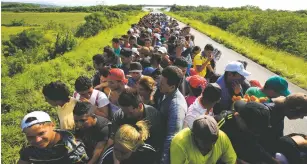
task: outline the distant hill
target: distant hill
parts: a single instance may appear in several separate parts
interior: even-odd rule
[[[61,7],[50,3],[30,3],[14,2],[1,2],[1,8],[4,9],[8,9],[25,8],[48,8]]]

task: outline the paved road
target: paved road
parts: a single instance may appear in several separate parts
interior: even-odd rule
[[[200,46],[202,50],[205,46],[205,45],[209,43],[213,45],[214,47],[219,49],[222,53],[222,55],[220,59],[217,63],[217,67],[216,69],[218,73],[223,73],[226,66],[228,62],[236,60],[240,60],[247,61],[248,63],[247,70],[253,74],[247,79],[253,80],[252,79],[258,80],[263,85],[268,78],[277,74],[275,74],[267,69],[249,59],[234,51],[228,48],[227,48],[223,45],[216,42],[209,37],[198,31],[192,28],[191,33],[196,36],[195,37],[195,44],[199,46]],[[298,133],[302,133],[307,134],[307,118],[303,119],[295,120],[288,120],[286,117],[285,122],[285,126],[284,133],[287,134],[295,132]],[[291,92],[302,92],[307,94],[307,91],[297,86],[292,83],[289,83],[289,88]],[[183,27],[186,25],[184,24],[179,22],[179,27]]]

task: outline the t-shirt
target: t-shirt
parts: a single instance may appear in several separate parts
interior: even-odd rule
[[[75,125],[74,121],[73,112],[75,105],[77,101],[76,99],[72,98],[70,98],[70,101],[64,104],[62,107],[58,106],[57,111],[58,116],[60,124],[60,129],[71,130],[73,129]]]
[[[220,129],[218,139],[214,145],[213,146],[211,151],[204,156],[199,150],[195,144],[194,143],[193,138],[191,134],[191,130],[188,128],[183,129],[183,130],[176,134],[171,143],[170,154],[171,158],[170,163],[173,164],[185,164],[183,163],[203,164],[207,163],[210,164],[214,164],[218,162],[218,161],[229,164],[235,164],[237,159],[237,157],[235,152],[229,139],[226,134],[222,131]]]
[[[89,100],[89,102],[93,105],[98,106],[96,107],[101,108],[109,104],[110,103],[108,98],[107,98],[106,94],[98,90],[94,89],[93,90],[93,91]],[[74,93],[74,97],[78,100],[80,99],[80,95],[76,92]]]
[[[116,55],[119,56],[120,54],[121,48],[120,47],[116,49],[114,47],[113,49]]]
[[[100,75],[99,71],[96,71],[96,72],[93,77],[92,79],[93,87],[95,87],[100,84]]]
[[[260,142],[259,137],[254,136],[253,134],[248,131],[244,130],[245,128],[239,126],[242,118],[234,116],[234,111],[223,111],[218,115],[213,116],[218,123],[220,130],[224,131],[227,135],[231,141],[234,148],[237,154],[238,158],[250,163],[254,163],[263,162],[272,163],[272,156],[267,149],[266,149],[264,144]],[[272,142],[272,140],[268,138],[267,138],[269,134],[263,137],[267,140],[264,141],[269,141]],[[261,121],[263,120],[258,120]]]
[[[120,164],[155,164],[157,161],[157,153],[155,149],[150,145],[149,144],[145,144],[141,146],[134,152],[133,152],[129,158],[130,159],[125,159],[127,160],[120,161]],[[107,149],[103,155],[101,157],[98,163],[99,164],[114,164],[113,155],[113,146],[111,146],[111,147]]]
[[[202,53],[200,53],[196,55],[193,60],[193,65],[195,70],[197,71],[197,70],[196,66],[200,66],[204,64],[202,63],[205,63],[207,59],[207,58],[204,57],[200,54]],[[199,76],[204,77],[205,77],[207,71],[206,70],[207,68],[205,67],[201,72],[197,72]],[[210,64],[210,62],[207,63]]]
[[[94,126],[84,130],[77,130],[76,133],[76,137],[82,140],[84,143],[86,147],[86,151],[89,157],[92,157],[92,154],[98,142],[105,141],[109,140],[108,139],[109,133],[109,129],[108,124],[109,126],[109,122],[106,118],[99,116],[95,116],[96,120],[97,120],[95,125]]]
[[[194,103],[197,98],[198,97],[192,96],[188,96],[184,99],[186,99],[188,107]]]
[[[161,128],[162,124],[160,112],[153,107],[148,105],[144,105],[144,111],[143,120],[147,120],[149,122],[150,126],[150,136],[145,142],[155,147],[156,149],[160,147],[162,143],[161,143],[163,139],[164,134],[161,132]],[[116,132],[119,128],[121,125],[126,124],[134,125],[139,120],[131,118],[127,118],[121,108],[118,111],[114,113],[112,123],[112,128],[111,137],[113,138]]]
[[[206,109],[200,104],[200,100],[198,97],[194,102],[188,109],[187,115],[186,116],[184,120],[184,123],[188,125],[188,127],[192,128],[193,123],[194,121],[197,117],[206,113],[207,109]],[[209,115],[213,116],[213,112],[211,109],[208,113],[208,115]]]
[[[267,95],[266,95],[262,92],[260,88],[256,87],[251,87],[246,91],[245,95],[246,94],[250,96],[254,96],[258,98],[265,97],[267,97]]]
[[[56,143],[53,147],[49,148],[43,148],[43,149],[32,146],[29,146],[21,149],[19,153],[20,155],[20,160],[36,164],[52,164],[85,163],[89,160],[88,156],[86,153],[84,144],[80,141],[75,139],[75,138],[72,133],[62,130],[54,130],[61,135],[61,140]]]

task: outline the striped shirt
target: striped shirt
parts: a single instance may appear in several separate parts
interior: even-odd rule
[[[157,155],[156,151],[152,146],[148,144],[145,144],[141,146],[134,152],[133,152],[129,158],[119,162],[122,164],[153,164],[157,162]],[[113,158],[113,146],[110,146],[100,158],[98,164],[112,164],[114,163]]]

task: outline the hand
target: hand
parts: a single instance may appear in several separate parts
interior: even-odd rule
[[[208,56],[208,60],[211,61],[215,58],[214,57],[212,53]]]
[[[237,82],[234,82],[232,86],[235,94],[240,94],[241,90],[241,84]]]
[[[81,99],[80,97],[80,101],[83,102],[91,102],[87,99],[82,97]]]

